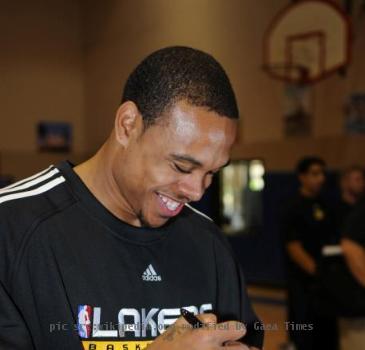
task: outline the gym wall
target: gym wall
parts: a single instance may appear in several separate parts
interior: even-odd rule
[[[266,1],[232,0],[192,0],[176,1],[164,0],[82,1],[49,1],[43,0],[10,2],[1,0],[0,27],[0,66],[1,74],[0,95],[1,113],[0,148],[1,172],[14,174],[17,178],[25,176],[49,164],[65,158],[78,162],[89,156],[103,143],[113,125],[114,114],[120,100],[123,83],[132,69],[145,55],[158,48],[170,45],[189,45],[210,52],[224,65],[234,85],[241,112],[241,129],[238,143],[233,152],[233,158],[246,158],[257,157],[265,160],[267,170],[289,170],[300,155],[314,152],[324,157],[333,169],[355,162],[365,164],[364,138],[343,135],[343,104],[347,95],[353,91],[365,91],[365,62],[362,58],[365,47],[365,36],[357,36],[354,43],[352,63],[345,78],[335,75],[313,86],[315,99],[313,136],[301,139],[285,139],[283,135],[283,83],[272,80],[262,71],[262,41],[266,29],[275,14],[288,2],[284,0]],[[73,123],[74,146],[72,154],[37,153],[35,127],[39,120],[63,120]],[[365,27],[357,30],[364,32]]]

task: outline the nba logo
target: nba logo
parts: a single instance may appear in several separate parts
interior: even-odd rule
[[[78,308],[78,333],[81,338],[89,338],[91,334],[91,317],[92,307],[88,305],[79,305]]]

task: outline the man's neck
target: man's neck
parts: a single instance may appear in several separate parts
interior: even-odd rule
[[[315,193],[306,188],[302,186],[299,191],[302,196],[308,198],[316,198],[318,195],[318,193]]]
[[[111,165],[113,161],[112,153],[110,149],[111,146],[107,142],[93,157],[77,166],[73,168],[74,170],[91,192],[103,206],[121,220],[131,225],[139,227],[141,225],[140,221],[133,211],[127,200],[123,196],[114,178]]]

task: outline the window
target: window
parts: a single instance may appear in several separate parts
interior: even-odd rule
[[[232,161],[230,165],[221,170],[220,181],[221,225],[224,232],[230,235],[246,233],[251,233],[260,228],[262,224],[262,192],[264,188],[264,175],[265,173],[263,161],[256,159],[252,160],[242,160]]]

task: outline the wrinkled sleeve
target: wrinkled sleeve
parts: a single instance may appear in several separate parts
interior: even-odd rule
[[[34,349],[30,335],[25,323],[19,311],[16,306],[11,297],[6,290],[2,282],[0,282],[0,350],[30,350]]]
[[[6,282],[10,268],[10,264],[14,250],[12,249],[13,247],[12,240],[9,238],[3,225],[0,225],[0,350],[30,350],[34,349],[28,328],[20,312],[12,298],[7,287]]]

